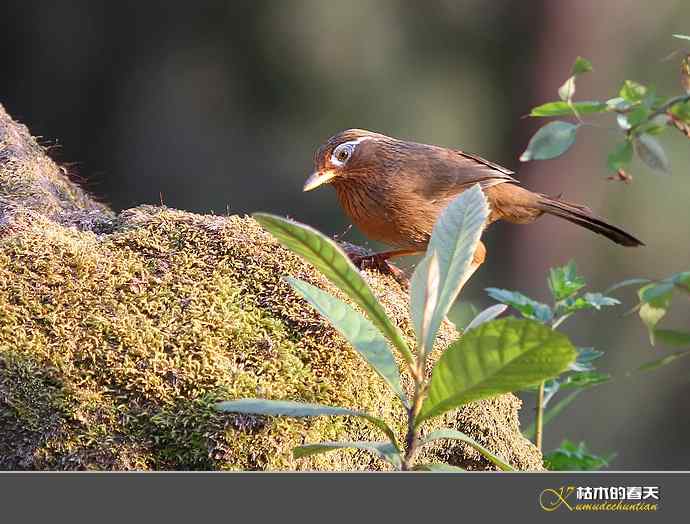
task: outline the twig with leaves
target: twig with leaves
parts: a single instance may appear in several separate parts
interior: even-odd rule
[[[575,122],[559,120],[553,121],[540,128],[530,140],[526,149],[519,159],[523,162],[556,158],[567,152],[575,142],[580,127],[594,125],[584,120],[583,115],[610,113],[616,115],[617,129],[622,135],[622,140],[607,156],[607,167],[615,174],[608,178],[629,182],[632,178],[628,170],[634,154],[656,173],[671,174],[670,163],[663,147],[656,137],[669,128],[674,128],[690,139],[690,53],[681,62],[680,84],[685,93],[677,96],[667,97],[657,95],[655,89],[630,80],[624,82],[617,96],[604,101],[573,101],[576,88],[576,78],[593,70],[591,63],[582,57],[577,58],[572,68],[571,75],[558,90],[560,101],[549,102],[531,109],[530,117],[550,117],[567,116],[574,117]],[[687,35],[672,35],[677,38],[690,40]]]

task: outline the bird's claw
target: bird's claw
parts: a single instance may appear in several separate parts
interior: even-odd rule
[[[399,284],[405,288],[410,284],[404,271],[391,263],[384,257],[383,257],[378,254],[373,254],[371,255],[351,255],[350,257],[353,264],[361,270],[366,270],[368,269],[375,270],[381,273],[391,275]]]

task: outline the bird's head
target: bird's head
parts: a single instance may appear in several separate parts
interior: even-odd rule
[[[350,129],[339,133],[330,138],[319,148],[314,157],[314,172],[309,176],[304,185],[303,190],[309,191],[327,183],[337,183],[352,178],[370,175],[376,168],[376,163],[381,161],[380,155],[384,142],[393,140],[384,135],[360,129]]]

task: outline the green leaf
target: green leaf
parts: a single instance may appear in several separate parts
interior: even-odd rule
[[[538,302],[518,292],[496,288],[487,288],[486,291],[491,297],[499,302],[506,304],[514,308],[527,318],[537,320],[546,323],[550,322],[553,317],[553,313],[548,305]]]
[[[552,398],[562,389],[574,389],[581,390],[605,383],[611,380],[611,375],[606,373],[600,373],[591,369],[583,371],[576,371],[569,374],[563,378],[556,378],[545,382],[543,406],[545,408]],[[573,370],[574,365],[571,365],[570,371]]]
[[[570,368],[571,371],[581,372],[584,371],[591,371],[594,369],[592,363],[595,360],[599,358],[604,354],[602,351],[598,351],[590,347],[578,347],[577,350],[578,354],[575,363]]]
[[[618,111],[624,111],[630,108],[631,104],[621,97],[614,97],[606,101],[606,105],[609,110]]]
[[[419,464],[413,467],[413,470],[418,471],[434,472],[445,473],[456,473],[465,472],[466,470],[457,466],[455,466],[443,463],[425,463],[423,464]]]
[[[594,371],[584,371],[570,374],[565,379],[560,382],[560,389],[584,389],[607,382],[611,380],[611,375],[606,373],[602,373]]]
[[[536,321],[510,318],[491,321],[471,330],[449,346],[434,367],[428,389],[428,394],[416,419],[416,424],[472,401],[522,389],[558,375],[566,370],[576,360],[576,350],[566,336]]]
[[[690,292],[690,271],[678,273],[670,277],[671,281],[678,287],[682,289],[687,292]]]
[[[664,329],[655,329],[654,331],[655,339],[666,345],[677,346],[690,346],[690,333],[680,331]]]
[[[593,471],[601,469],[608,466],[614,455],[607,457],[601,457],[593,454],[587,451],[585,443],[581,442],[577,445],[565,439],[561,444],[559,448],[545,455],[544,460],[546,468],[551,471]]]
[[[669,303],[675,286],[672,279],[666,279],[657,283],[653,283],[640,288],[638,295],[641,302],[655,302],[655,305],[659,306],[668,307],[667,301]]]
[[[282,400],[270,400],[250,398],[242,399],[220,402],[215,404],[215,409],[222,412],[228,412],[267,416],[283,416],[296,418],[326,416],[353,416],[363,418],[382,430],[394,444],[398,440],[391,429],[384,421],[365,412],[334,406]]]
[[[690,40],[690,36],[682,34],[673,34],[672,36],[675,38],[687,40]]]
[[[574,401],[577,396],[584,390],[581,389],[577,389],[567,396],[563,398],[550,409],[545,411],[542,422],[542,427],[544,427],[557,416],[564,411],[565,408]],[[533,422],[522,432],[524,437],[531,440],[535,435],[535,425]]]
[[[643,105],[641,105],[628,113],[626,116],[628,128],[632,128],[638,126],[643,122],[647,120],[651,113],[651,109]]]
[[[520,157],[520,161],[525,162],[532,160],[542,160],[555,158],[565,153],[575,142],[578,125],[562,121],[553,121],[540,128],[537,132],[531,139],[526,149]]]
[[[627,140],[619,144],[614,151],[609,154],[607,160],[607,167],[614,172],[625,167],[632,161],[633,155],[633,146],[631,141]]]
[[[464,330],[466,332],[477,327],[482,324],[489,321],[493,320],[501,314],[506,310],[508,306],[504,304],[497,304],[487,308],[478,314],[467,326]]]
[[[650,135],[644,133],[636,136],[634,143],[636,153],[641,160],[654,171],[664,174],[671,174],[670,163],[664,150],[660,143]]]
[[[630,80],[626,80],[623,85],[619,93],[619,96],[629,103],[639,102],[644,99],[647,93],[648,89],[643,85],[636,82]]]
[[[590,61],[582,57],[578,56],[576,59],[574,64],[572,68],[572,75],[578,75],[589,72],[593,71],[593,67]]]
[[[584,278],[577,275],[576,266],[574,261],[570,261],[566,266],[553,268],[549,269],[548,284],[555,301],[560,301],[572,295],[581,289],[586,285]]]
[[[657,284],[649,284],[638,290],[641,306],[638,313],[641,319],[648,329],[650,338],[650,344],[655,345],[655,328],[658,323],[666,314],[671,303],[674,286],[673,282],[663,281]]]
[[[619,305],[620,301],[614,298],[605,296],[601,293],[585,293],[583,296],[584,300],[592,307],[599,310],[603,307]]]
[[[690,123],[690,102],[686,102],[673,105],[669,110],[676,118],[686,123]]]
[[[469,189],[464,191],[445,208],[434,226],[428,248],[428,252],[435,253],[438,259],[439,277],[439,292],[438,299],[430,325],[426,335],[427,339],[425,346],[427,350],[431,349],[439,328],[464,284],[471,274],[472,261],[484,227],[489,215],[489,206],[478,183]]]
[[[433,347],[433,339],[429,337],[432,326],[433,317],[439,298],[440,277],[438,259],[435,252],[430,251],[419,263],[415,269],[410,282],[410,314],[413,324],[417,340],[417,347],[424,353],[431,351]],[[431,346],[427,346],[430,342]]]
[[[534,117],[570,116],[575,116],[576,112],[581,115],[586,114],[605,112],[608,108],[607,104],[599,101],[582,101],[569,103],[564,101],[556,101],[543,104],[532,109],[529,116]]]
[[[570,101],[574,95],[576,90],[575,81],[575,76],[573,75],[566,80],[561,86],[558,90],[559,97],[564,101]]]
[[[593,309],[600,310],[602,306],[611,306],[621,304],[618,300],[610,297],[606,297],[600,293],[586,293],[585,295],[577,297],[571,297],[559,302],[556,309],[556,314],[559,315],[570,314],[580,310]]]
[[[514,471],[514,469],[500,457],[489,450],[464,433],[453,429],[441,429],[430,432],[422,441],[422,445],[425,445],[436,440],[446,439],[459,440],[471,446],[500,469],[504,471]]]
[[[367,451],[387,462],[399,470],[402,466],[402,460],[399,452],[391,443],[384,441],[380,442],[376,441],[356,441],[352,442],[323,442],[298,446],[293,449],[293,456],[297,459],[341,449],[359,449]]]
[[[407,408],[408,400],[400,381],[400,371],[386,340],[370,321],[350,306],[318,288],[301,280],[291,277],[286,277],[286,281],[301,295],[323,316],[328,319],[335,328],[355,349],[375,371],[382,377]]]
[[[367,284],[344,252],[333,241],[309,226],[273,215],[255,212],[252,216],[283,245],[296,253],[313,265],[336,286],[352,299],[368,316],[372,322],[392,343],[409,365],[414,361],[408,346],[399,328],[393,324]]]
[[[682,357],[690,355],[690,351],[680,351],[668,355],[659,359],[654,360],[643,365],[638,368],[638,371],[649,371],[657,369],[670,363]]]

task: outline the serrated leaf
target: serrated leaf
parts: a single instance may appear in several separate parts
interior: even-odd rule
[[[491,297],[499,302],[506,304],[516,309],[525,317],[547,323],[551,321],[553,317],[553,313],[548,305],[538,302],[526,296],[519,292],[496,288],[487,288],[486,291]]]
[[[607,167],[614,172],[625,167],[632,161],[633,155],[633,146],[631,141],[626,140],[617,146],[615,150],[610,153],[607,158]]]
[[[213,406],[217,410],[223,412],[239,413],[266,416],[283,416],[297,418],[327,416],[351,416],[363,418],[382,430],[393,444],[397,442],[396,436],[390,428],[384,421],[365,412],[334,406],[283,400],[271,400],[251,398],[218,402]]]
[[[607,382],[611,380],[611,375],[607,373],[602,373],[594,371],[584,371],[570,374],[564,379],[560,381],[560,389],[584,389]]]
[[[690,346],[690,333],[680,331],[664,329],[655,329],[654,331],[655,339],[666,345],[677,346]]]
[[[558,316],[575,313],[574,312],[587,309],[591,309],[593,306],[583,297],[570,297],[559,302],[556,307],[555,314]]]
[[[665,174],[671,174],[670,163],[664,149],[658,141],[649,134],[644,133],[635,137],[634,145],[636,153],[641,160],[654,171]]]
[[[344,252],[338,247],[336,243],[311,227],[278,216],[262,213],[253,213],[253,217],[261,226],[272,234],[279,242],[314,266],[336,286],[352,299],[367,315],[372,322],[392,343],[409,365],[414,361],[412,355],[399,328],[391,321],[367,284]]]
[[[425,445],[436,440],[447,439],[462,441],[472,447],[500,469],[504,471],[514,471],[514,468],[507,463],[500,457],[493,453],[466,434],[456,430],[447,428],[448,429],[441,429],[430,432],[422,441],[422,445]]]
[[[675,286],[672,279],[666,279],[656,283],[652,283],[643,287],[638,290],[638,295],[641,302],[658,302],[654,305],[667,307],[666,302],[670,302],[670,299]]]
[[[439,328],[464,284],[471,274],[471,264],[485,224],[489,215],[489,206],[478,183],[455,198],[444,210],[433,228],[427,251],[436,254],[438,260],[439,282],[438,299],[429,328],[425,335],[427,339],[424,346],[427,350],[431,349]]]
[[[561,444],[559,448],[549,453],[545,454],[544,461],[546,468],[551,471],[596,471],[608,466],[614,455],[607,457],[602,457],[591,453],[586,449],[586,445],[582,441],[577,445],[565,439]]]
[[[654,370],[667,365],[676,360],[683,357],[690,355],[690,351],[679,351],[649,362],[639,367],[637,371],[649,371]]]
[[[587,303],[599,311],[603,307],[619,305],[620,301],[614,298],[605,296],[601,293],[585,293],[583,297]]]
[[[672,114],[678,119],[686,123],[690,123],[690,102],[686,102],[673,105],[668,111]],[[690,63],[687,65],[690,67]],[[690,75],[690,69],[689,70]]]
[[[584,371],[591,371],[594,369],[592,363],[595,360],[599,358],[605,354],[601,351],[598,351],[590,347],[578,347],[577,350],[578,354],[575,363],[571,365],[570,370],[579,372]]]
[[[542,160],[555,158],[565,153],[574,143],[576,139],[577,125],[562,121],[555,121],[547,124],[538,130],[536,134],[532,137],[526,149],[520,157],[520,161],[524,162],[532,160]]]
[[[323,316],[331,323],[334,327],[354,348],[365,360],[378,375],[382,377],[407,408],[409,402],[400,382],[400,371],[386,340],[370,321],[352,307],[318,288],[301,280],[291,277],[286,277],[286,281]]]
[[[508,392],[520,390],[558,375],[568,369],[577,356],[576,350],[566,336],[536,321],[512,318],[504,318],[485,323],[467,333],[448,347],[434,367],[428,389],[428,394],[415,421],[417,425],[423,421],[470,402]]]
[[[359,449],[368,451],[383,460],[390,464],[399,470],[402,466],[402,462],[399,451],[390,443],[385,441],[355,441],[353,442],[323,442],[298,446],[293,449],[293,456],[297,459],[341,449]]]
[[[639,83],[630,80],[626,80],[620,90],[619,95],[622,98],[627,102],[632,103],[639,102],[644,99],[648,91],[647,87]]]
[[[574,95],[576,90],[575,81],[575,76],[573,75],[566,80],[561,86],[558,90],[559,97],[564,101],[570,101]]]
[[[423,352],[429,352],[432,348],[425,345],[429,343],[433,344],[433,340],[429,336],[432,326],[433,316],[438,303],[440,278],[438,259],[434,251],[430,251],[416,267],[410,282],[410,312],[417,339],[417,346]]]
[[[572,75],[578,75],[589,72],[593,71],[593,67],[590,61],[582,57],[578,56],[576,59],[574,64],[572,68]]]
[[[463,331],[466,332],[477,327],[482,324],[489,321],[493,320],[501,314],[506,310],[508,306],[504,304],[497,304],[487,308],[478,314],[467,326]]]
[[[629,128],[639,126],[643,122],[647,120],[651,113],[651,109],[641,104],[640,106],[626,114],[627,122]]]
[[[679,287],[685,291],[690,292],[690,271],[678,273],[670,277],[670,279],[675,285]]]
[[[570,261],[566,266],[553,268],[550,269],[547,281],[548,285],[553,297],[557,301],[563,300],[583,288],[586,284],[584,278],[577,275],[576,266],[574,261]]]
[[[595,101],[581,101],[569,103],[565,101],[556,101],[543,104],[532,109],[529,116],[534,117],[569,116],[575,116],[576,114],[587,114],[603,112],[607,111],[608,107],[606,103]],[[575,111],[572,110],[574,106]]]

